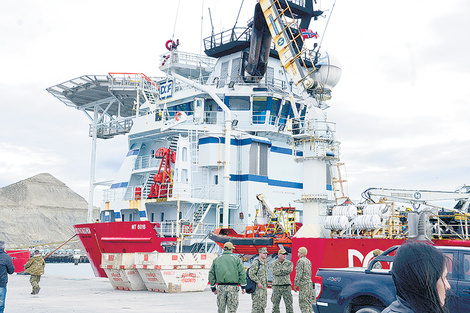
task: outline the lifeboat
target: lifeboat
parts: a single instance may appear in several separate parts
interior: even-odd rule
[[[277,253],[281,247],[290,253],[292,242],[292,238],[303,223],[297,223],[289,216],[294,212],[294,208],[281,207],[275,209],[268,224],[257,224],[245,227],[244,233],[239,233],[231,228],[220,228],[215,230],[209,234],[209,238],[222,248],[226,242],[230,242],[235,246],[234,253],[250,255],[258,254],[258,249],[262,247],[266,247],[269,254]]]

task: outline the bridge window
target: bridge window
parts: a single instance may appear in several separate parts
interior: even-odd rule
[[[248,111],[250,108],[250,97],[244,97],[232,96],[234,97],[229,97],[228,101],[228,105],[231,110],[236,111],[244,110]]]
[[[264,124],[266,119],[266,113],[267,109],[268,97],[254,97],[253,100],[253,124]]]
[[[176,112],[182,111],[189,115],[191,115],[193,110],[193,102],[191,101],[192,102],[187,102],[179,104],[174,106],[168,107],[168,111],[170,116],[175,116]]]
[[[291,116],[292,116],[292,110],[291,106],[290,101],[285,101],[284,104],[281,109],[280,115],[279,124],[286,124],[286,120]]]
[[[272,125],[276,124],[275,123],[276,118],[278,115],[279,110],[281,103],[282,100],[277,98],[272,98],[270,114],[270,119],[269,123]]]

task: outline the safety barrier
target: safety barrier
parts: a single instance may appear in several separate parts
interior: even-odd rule
[[[103,254],[101,267],[104,269],[111,283],[115,289],[126,290],[146,290],[160,292],[181,292],[202,291],[207,287],[208,281],[208,273],[212,264],[213,260],[217,257],[217,253],[165,253],[152,252],[148,253],[125,253]]]

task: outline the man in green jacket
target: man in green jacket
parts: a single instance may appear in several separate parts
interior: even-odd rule
[[[39,251],[40,250],[35,250],[33,255],[27,262],[24,266],[25,270],[25,272],[30,273],[31,277],[30,278],[30,282],[32,286],[32,290],[31,294],[35,295],[35,294],[39,293],[40,288],[39,285],[40,280],[41,276],[44,272],[45,262]]]
[[[296,265],[296,272],[294,286],[294,291],[297,291],[297,287],[299,290],[299,303],[300,309],[302,313],[309,313],[313,312],[312,301],[314,294],[313,285],[311,277],[312,276],[311,263],[306,257],[307,253],[307,249],[304,247],[298,248],[298,256],[299,258]]]
[[[285,249],[280,249],[278,253],[278,258],[271,263],[271,267],[273,276],[272,289],[272,295],[271,300],[273,304],[272,313],[280,313],[280,304],[281,298],[284,298],[284,302],[286,307],[286,313],[294,313],[293,312],[292,286],[290,276],[293,270],[293,263],[289,260],[286,259],[288,253]]]
[[[267,292],[268,274],[269,266],[266,260],[268,253],[267,248],[263,247],[258,250],[259,254],[259,258],[253,262],[252,266],[249,268],[248,273],[250,279],[256,283],[256,289],[252,296],[252,313],[264,313],[267,303]]]
[[[212,292],[217,295],[218,312],[222,313],[226,310],[231,313],[237,311],[239,302],[239,284],[242,288],[242,293],[245,294],[246,282],[246,273],[241,259],[231,253],[235,246],[230,242],[224,243],[224,250],[223,254],[214,260],[209,273],[209,284],[210,282]]]

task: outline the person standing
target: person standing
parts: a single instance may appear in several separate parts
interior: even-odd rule
[[[7,288],[6,288],[8,281],[8,274],[13,274],[15,269],[12,260],[11,256],[5,252],[5,242],[0,240],[0,313],[4,312],[5,303]]]
[[[44,272],[45,262],[39,251],[40,250],[35,250],[33,255],[27,262],[24,266],[26,272],[30,274],[30,282],[32,286],[32,290],[31,294],[36,295],[34,294],[38,294],[40,289],[39,284],[41,277],[41,276]]]
[[[306,258],[307,250],[304,246],[298,249],[298,255],[299,259],[296,265],[296,272],[294,286],[294,291],[298,292],[297,291],[297,287],[299,290],[299,304],[301,312],[304,313],[308,312],[309,313],[313,312],[312,303],[312,299],[314,295],[313,285],[311,277],[312,275],[311,266],[311,262]]]
[[[286,259],[287,255],[287,251],[281,248],[278,253],[278,258],[271,263],[271,267],[273,276],[272,289],[272,295],[271,300],[273,304],[273,313],[280,313],[280,303],[282,297],[286,307],[286,313],[293,313],[293,302],[291,290],[291,285],[290,275],[293,270],[293,263],[289,260]]]
[[[214,260],[209,273],[209,280],[212,292],[217,296],[218,313],[223,313],[227,308],[227,312],[231,313],[237,311],[239,303],[239,285],[241,286],[243,295],[245,293],[246,283],[246,273],[241,259],[231,253],[235,246],[230,242],[226,242],[224,245],[224,249],[223,254]]]
[[[259,254],[258,259],[254,261],[248,272],[250,279],[256,283],[256,289],[252,296],[252,313],[264,312],[267,304],[267,291],[268,275],[268,271],[269,267],[266,259],[268,255],[267,248],[263,247],[258,250]]]
[[[448,272],[447,267],[446,256],[434,246],[421,242],[408,242],[403,244],[397,251],[393,261],[392,273],[392,277],[396,290],[397,299],[381,312],[384,313],[409,312],[433,312],[440,313],[449,312],[448,308],[445,308],[447,292],[451,287],[447,279]]]

